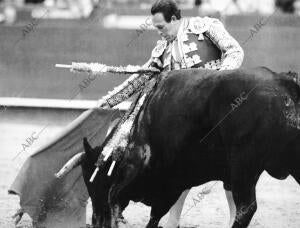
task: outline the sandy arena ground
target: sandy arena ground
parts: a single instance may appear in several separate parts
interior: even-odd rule
[[[6,121],[0,122],[0,146],[1,150],[0,155],[0,228],[10,228],[14,227],[11,217],[19,206],[19,198],[16,196],[8,195],[7,191],[24,161],[34,150],[58,132],[66,123],[60,123],[47,127],[37,140],[26,151],[21,153],[17,158],[13,160],[17,153],[22,149],[21,144],[35,131],[39,131],[47,124],[46,120],[36,123],[32,120],[26,119],[26,123],[21,119],[10,120],[5,117]],[[267,173],[263,173],[258,183],[257,188],[258,209],[252,220],[250,227],[261,228],[300,228],[300,188],[293,178],[289,177],[285,180],[281,181],[270,177]],[[204,186],[194,187],[189,195],[184,208],[181,224],[186,227],[196,227],[211,228],[226,227],[229,217],[228,209],[222,183],[218,182],[212,189],[211,193],[205,196],[202,201],[194,205],[192,198],[196,198],[198,193]],[[149,218],[150,208],[147,207],[140,203],[131,203],[124,214],[131,225],[135,228],[139,228],[144,227]],[[30,227],[30,218],[24,215],[22,221],[17,227],[21,228]],[[91,216],[91,209],[89,206],[87,216],[87,221],[90,222]],[[166,215],[161,222],[162,226],[166,220]],[[214,183],[211,182],[204,185],[209,186]]]

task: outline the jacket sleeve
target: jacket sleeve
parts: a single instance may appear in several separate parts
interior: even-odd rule
[[[240,45],[239,44],[226,30],[221,22],[217,19],[213,19],[209,26],[207,32],[206,30],[206,34],[215,44],[222,52],[222,61],[220,70],[233,69],[239,68],[242,64],[244,56],[244,52]]]
[[[106,95],[101,98],[98,102],[98,107],[103,107],[108,106],[111,108],[126,100],[135,94],[139,91],[145,86],[146,82],[150,80],[153,76],[155,74],[151,73],[146,73],[148,74],[133,74],[125,81],[120,85],[116,87]],[[147,67],[152,67],[153,63],[152,58],[151,58],[142,66]]]

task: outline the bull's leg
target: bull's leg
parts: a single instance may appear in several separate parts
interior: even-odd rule
[[[147,228],[158,228],[158,225],[161,218],[167,213],[169,208],[157,206],[152,206],[151,210],[150,219],[146,227]]]
[[[247,177],[245,180],[239,181],[234,181],[232,185],[232,189],[233,197],[236,207],[236,213],[234,222],[232,228],[244,228],[248,226],[257,208],[255,189],[256,181],[254,182],[250,181]],[[253,184],[248,184],[251,183]]]
[[[156,204],[153,204],[151,209],[150,220],[147,225],[146,228],[157,228],[160,220],[168,211],[175,201],[179,197],[180,193],[179,194],[175,196],[176,195],[171,196],[167,195],[164,197],[160,197]]]
[[[127,222],[123,216],[122,213],[129,203],[129,200],[122,200],[122,199],[118,197],[116,198],[110,198],[109,202],[110,214],[110,228],[116,228],[120,226],[121,224],[124,228],[124,226],[127,226]]]
[[[292,175],[298,184],[300,185],[300,177],[298,177],[294,175]]]
[[[223,181],[223,188],[224,188],[227,201],[229,209],[230,217],[229,224],[228,222],[228,227],[232,227],[235,218],[236,212],[236,207],[233,198],[231,183],[230,172],[230,168],[229,168],[227,169],[226,170],[226,175],[224,180]]]
[[[181,195],[174,205],[172,207],[169,212],[170,214],[167,221],[166,226],[165,224],[164,228],[172,228],[177,227],[179,226],[180,218],[181,213],[183,208],[184,202],[190,190],[185,190]],[[230,190],[225,190],[225,192],[229,208],[230,214],[229,228],[230,227],[232,227],[235,217],[236,213],[236,207],[233,198],[232,191]]]
[[[185,190],[180,196],[178,200],[176,202],[172,207],[169,212],[170,212],[167,223],[166,224],[164,228],[174,228],[179,226],[180,217],[183,207],[185,200],[190,190]]]
[[[138,169],[132,165],[127,164],[126,168],[122,172],[122,176],[118,176],[115,181],[112,185],[109,191],[109,202],[111,213],[111,219],[110,224],[111,224],[110,228],[117,228],[119,225],[119,223],[125,224],[127,223],[123,216],[122,217],[122,213],[129,203],[129,202],[128,198],[124,192],[124,188],[133,180],[137,173]]]
[[[110,228],[116,228],[118,227],[119,219],[120,214],[122,213],[121,206],[117,204],[116,204],[112,206],[111,209],[111,224]]]
[[[295,156],[292,156],[293,161],[292,162],[291,164],[288,165],[291,167],[290,175],[291,174],[299,185],[300,185],[300,166],[299,168],[300,160],[300,155],[297,151]]]
[[[235,217],[236,213],[236,207],[234,202],[233,197],[232,191],[228,190],[225,190],[225,192],[229,208],[230,216],[229,227],[232,227]]]
[[[95,204],[94,202],[98,202],[94,200],[94,201],[92,199],[92,206],[93,210],[92,217],[92,227],[95,228],[101,228],[102,226],[103,220],[103,216],[100,208],[99,207],[99,206],[93,204]]]

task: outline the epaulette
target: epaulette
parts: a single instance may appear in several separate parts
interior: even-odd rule
[[[207,17],[192,17],[191,19],[190,17],[188,28],[192,33],[197,34],[202,34],[208,30],[210,26],[214,21],[215,19]]]
[[[156,45],[154,49],[152,51],[152,57],[156,58],[160,57],[163,53],[167,46],[167,40],[163,39],[159,40],[158,40]]]

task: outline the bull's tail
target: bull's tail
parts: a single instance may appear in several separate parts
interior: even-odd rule
[[[286,73],[282,73],[278,74],[278,76],[279,84],[285,88],[290,96],[290,97],[295,103],[299,103],[300,99],[300,78],[298,73],[294,72],[290,72]]]

